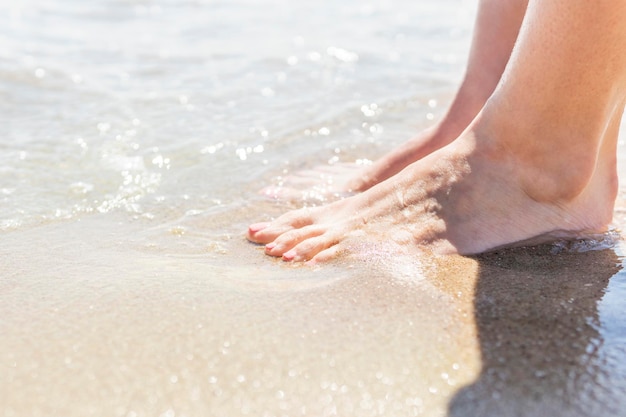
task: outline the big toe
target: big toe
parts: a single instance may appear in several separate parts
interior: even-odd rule
[[[253,242],[263,243],[259,240],[260,236],[260,232],[267,228],[270,224],[270,222],[258,222],[260,223],[256,223],[249,225],[248,230],[246,235],[247,239]]]
[[[292,225],[281,223],[269,223],[264,222],[260,223],[256,223],[249,226],[247,234],[247,239],[253,242],[258,243],[266,244],[274,241],[276,238],[293,229]]]

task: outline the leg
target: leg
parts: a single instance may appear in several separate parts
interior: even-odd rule
[[[298,200],[311,191],[319,195],[350,192],[361,192],[394,175],[411,163],[420,159],[456,139],[478,113],[494,90],[510,57],[527,5],[528,0],[481,0],[476,20],[473,39],[465,75],[460,87],[446,114],[438,123],[376,161],[370,166],[362,167],[353,164],[319,168],[315,170],[297,173],[287,178],[281,187],[268,187],[262,191],[269,196]],[[331,185],[325,180],[332,180]]]
[[[401,171],[405,167],[455,140],[467,127],[481,109],[496,87],[508,62],[514,45],[528,4],[528,0],[480,0],[469,58],[464,78],[446,114],[436,125],[412,139],[375,162],[368,170],[352,180],[349,185],[353,191],[363,191]]]
[[[579,1],[565,0],[531,0],[515,47],[500,83],[479,114],[457,140],[409,166],[398,174],[363,193],[322,207],[288,213],[271,223],[252,225],[247,233],[250,240],[266,244],[266,253],[288,260],[326,260],[341,250],[350,250],[351,239],[392,240],[401,245],[430,249],[440,252],[469,254],[525,242],[538,242],[605,231],[610,220],[617,191],[616,157],[615,153],[618,128],[626,99],[626,27],[626,2],[614,0]]]

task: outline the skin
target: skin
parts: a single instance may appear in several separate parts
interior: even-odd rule
[[[267,255],[281,257],[287,261],[327,261],[341,252],[353,252],[361,241],[389,242],[406,248],[444,253],[474,254],[501,247],[604,232],[610,222],[617,191],[616,146],[618,129],[626,98],[626,33],[626,2],[617,0],[530,0],[515,45],[497,86],[482,108],[459,137],[360,194],[323,206],[289,212],[273,221],[250,225],[247,236],[250,241],[264,244]]]

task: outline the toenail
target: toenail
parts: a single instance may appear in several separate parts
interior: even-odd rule
[[[270,243],[269,243],[265,245],[265,249],[269,251],[273,249],[276,245],[276,243],[272,242]]]
[[[282,257],[284,261],[290,261],[294,259],[296,255],[295,251],[291,250],[289,251],[284,253]]]
[[[249,226],[249,230],[251,233],[255,233],[260,231],[266,228],[269,224],[269,222],[263,222],[259,223],[256,223]]]

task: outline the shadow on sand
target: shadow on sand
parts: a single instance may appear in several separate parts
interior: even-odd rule
[[[452,417],[561,416],[574,417],[601,416],[605,417],[623,415],[626,405],[625,394],[615,387],[615,378],[603,357],[603,339],[598,306],[612,277],[622,269],[621,261],[613,250],[592,251],[583,253],[564,252],[556,255],[550,252],[555,248],[544,246],[495,252],[477,257],[479,272],[474,295],[474,310],[483,369],[476,381],[458,391],[449,404],[448,415]]]

